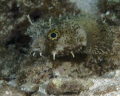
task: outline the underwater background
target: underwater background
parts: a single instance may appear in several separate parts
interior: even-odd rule
[[[0,96],[62,96],[66,95],[71,96],[119,96],[120,94],[120,0],[0,0]]]

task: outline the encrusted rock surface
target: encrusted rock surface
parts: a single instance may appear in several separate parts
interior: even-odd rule
[[[88,95],[95,96],[101,95],[106,96],[106,95],[111,96],[119,96],[120,94],[120,55],[120,31],[119,22],[120,18],[119,7],[120,3],[118,1],[120,0],[81,0],[81,2],[75,2],[78,4],[82,4],[79,9],[72,3],[64,0],[51,0],[53,1],[46,0],[42,0],[38,1],[34,0],[12,0],[8,1],[4,0],[1,0],[0,3],[0,57],[0,96],[11,96],[9,95],[16,96],[48,96],[48,94],[59,94],[63,95],[63,93],[72,92],[76,90],[77,94],[73,94],[75,96],[84,96]],[[57,58],[54,62],[51,58],[42,56],[37,52],[31,52],[30,45],[31,47],[31,37],[25,32],[30,24],[28,20],[27,15],[29,14],[31,20],[35,22],[39,19],[47,19],[51,17],[56,18],[61,14],[67,13],[67,14],[76,12],[76,16],[80,11],[80,10],[85,11],[94,15],[98,12],[103,20],[103,23],[110,25],[110,30],[114,33],[113,35],[110,54],[105,57],[103,55],[102,59],[98,58],[96,59],[96,55],[92,55],[86,56],[88,55],[75,54],[75,58],[70,58],[73,56],[66,56],[62,58]],[[60,82],[54,83],[53,84],[61,83],[62,82],[68,85],[65,90],[58,89],[53,91],[52,89],[54,86],[49,85],[55,80]],[[83,82],[83,86],[86,86],[85,89],[78,85],[79,81],[72,84],[70,82],[75,80],[88,80]],[[78,89],[81,88],[82,90],[73,89],[70,88],[70,86],[74,86],[76,85]],[[86,82],[91,81],[93,85],[90,85]],[[70,0],[74,2],[79,0]],[[93,13],[93,8],[96,8]],[[98,63],[93,63],[97,60]],[[84,83],[88,84],[89,85],[84,85]],[[111,4],[110,1],[114,1]],[[69,93],[69,96],[73,95]],[[61,78],[61,81],[58,80]],[[101,57],[101,55],[98,56]]]

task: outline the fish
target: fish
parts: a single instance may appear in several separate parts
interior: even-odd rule
[[[28,19],[31,24],[27,29],[27,33],[29,34],[32,39],[31,47],[33,51],[36,51],[40,53],[40,56],[44,55],[47,56],[52,56],[52,57],[54,61],[56,57],[66,56],[71,54],[72,57],[75,58],[75,54],[79,53],[80,54],[106,54],[109,52],[110,52],[112,42],[113,34],[110,29],[110,28],[107,23],[103,21],[103,18],[99,15],[101,14],[96,15],[90,14],[83,12],[82,13],[76,14],[75,13],[71,14],[67,14],[61,15],[60,13],[59,17],[55,18],[52,17],[52,16],[45,20],[41,19],[35,22],[32,22],[28,15]]]

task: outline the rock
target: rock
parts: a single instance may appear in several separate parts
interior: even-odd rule
[[[48,94],[52,94],[56,95],[68,93],[73,94],[77,93],[76,94],[81,92],[82,91],[89,90],[89,87],[92,86],[93,82],[89,80],[82,79],[78,79],[64,78],[58,78],[50,80],[50,82],[49,82],[47,87],[46,90]]]
[[[3,81],[1,79],[0,84],[0,96],[26,96],[25,93],[19,90],[14,87],[12,87],[8,85]]]
[[[38,90],[39,86],[38,84],[30,83],[32,82],[28,82],[26,83],[21,86],[21,90],[27,92],[34,92]]]
[[[87,95],[92,96],[119,96],[120,94],[120,76],[119,78],[120,74],[120,70],[114,70],[116,71],[112,71],[105,73],[102,77],[98,77],[92,78],[91,79],[93,82],[94,83],[93,86],[90,87],[88,91],[81,92],[79,95],[80,96],[89,96]]]

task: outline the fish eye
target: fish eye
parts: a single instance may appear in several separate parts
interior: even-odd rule
[[[60,32],[57,30],[50,30],[47,35],[48,39],[53,41],[58,39],[60,36]]]

